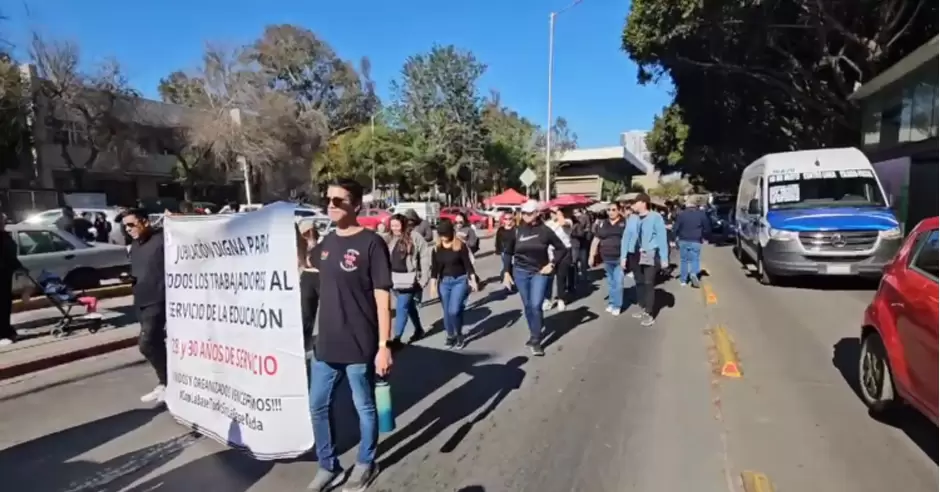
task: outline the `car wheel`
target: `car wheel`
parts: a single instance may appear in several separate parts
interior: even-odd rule
[[[858,382],[859,392],[864,403],[874,412],[883,413],[895,406],[896,402],[893,380],[893,375],[884,345],[881,338],[876,331],[863,338],[859,352],[858,371]]]
[[[757,265],[757,276],[761,284],[771,286],[776,283],[776,279],[774,275],[767,271],[762,255],[759,255]]]
[[[100,277],[95,269],[87,268],[81,268],[72,271],[67,274],[63,282],[72,289],[83,290],[100,287]]]

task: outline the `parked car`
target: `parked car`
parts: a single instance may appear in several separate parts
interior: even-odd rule
[[[62,216],[62,212],[61,208],[56,208],[37,213],[30,216],[19,224],[54,226],[55,222]],[[111,206],[106,208],[74,208],[75,216],[82,216],[87,213],[95,215],[101,213],[105,214],[107,221],[113,225],[116,221],[119,209]],[[96,229],[92,226],[91,233],[96,236]]]
[[[938,417],[938,217],[923,220],[910,234],[892,262],[887,265],[875,296],[865,311],[861,335],[861,346],[859,358],[859,389],[864,402],[874,411],[883,412],[899,402],[905,402],[926,416],[936,424]]]
[[[487,225],[489,220],[489,216],[482,212],[470,208],[462,207],[447,207],[440,210],[440,219],[447,219],[452,220],[461,212],[465,214],[470,224],[478,228],[485,228]]]
[[[59,230],[53,226],[25,224],[7,225],[7,230],[12,236],[17,247],[18,258],[33,278],[37,278],[42,271],[46,271],[59,277],[69,286],[76,289],[84,289],[98,287],[103,279],[119,279],[121,274],[129,271],[129,259],[126,247],[103,243],[87,243],[72,234]],[[19,292],[31,285],[28,279],[16,277],[13,286],[14,292]]]
[[[358,223],[363,227],[381,232],[387,231],[389,219],[393,215],[387,210],[375,208],[361,210],[357,219]]]

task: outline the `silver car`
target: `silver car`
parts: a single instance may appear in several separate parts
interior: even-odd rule
[[[50,226],[21,223],[5,227],[17,245],[18,258],[34,279],[38,277],[43,270],[59,277],[69,286],[76,289],[86,289],[100,286],[101,280],[110,279],[119,279],[121,274],[128,272],[130,263],[126,247],[103,243],[87,243],[69,233]],[[31,285],[28,279],[18,276],[13,283],[14,292],[20,292]]]

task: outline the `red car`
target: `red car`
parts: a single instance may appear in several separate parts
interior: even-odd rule
[[[461,207],[449,207],[445,208],[442,208],[439,214],[439,219],[447,219],[453,221],[457,214],[464,213],[471,224],[479,228],[488,226],[487,225],[489,218],[486,214],[469,208]]]
[[[936,424],[938,419],[938,217],[923,220],[912,232],[893,260],[886,268],[876,294],[865,312],[861,336],[861,347],[859,359],[859,388],[864,402],[875,412],[886,411],[898,402],[905,402],[926,416]]]
[[[391,216],[391,213],[383,209],[377,209],[365,209],[361,210],[357,218],[359,225],[372,230],[387,230],[388,226],[388,222]]]

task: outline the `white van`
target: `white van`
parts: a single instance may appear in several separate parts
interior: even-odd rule
[[[902,235],[873,167],[864,154],[856,148],[836,148],[768,154],[748,166],[742,173],[735,208],[736,237],[735,252],[739,260],[756,264],[758,277],[763,284],[773,284],[777,276],[818,275],[850,275],[878,277],[901,245]]]

